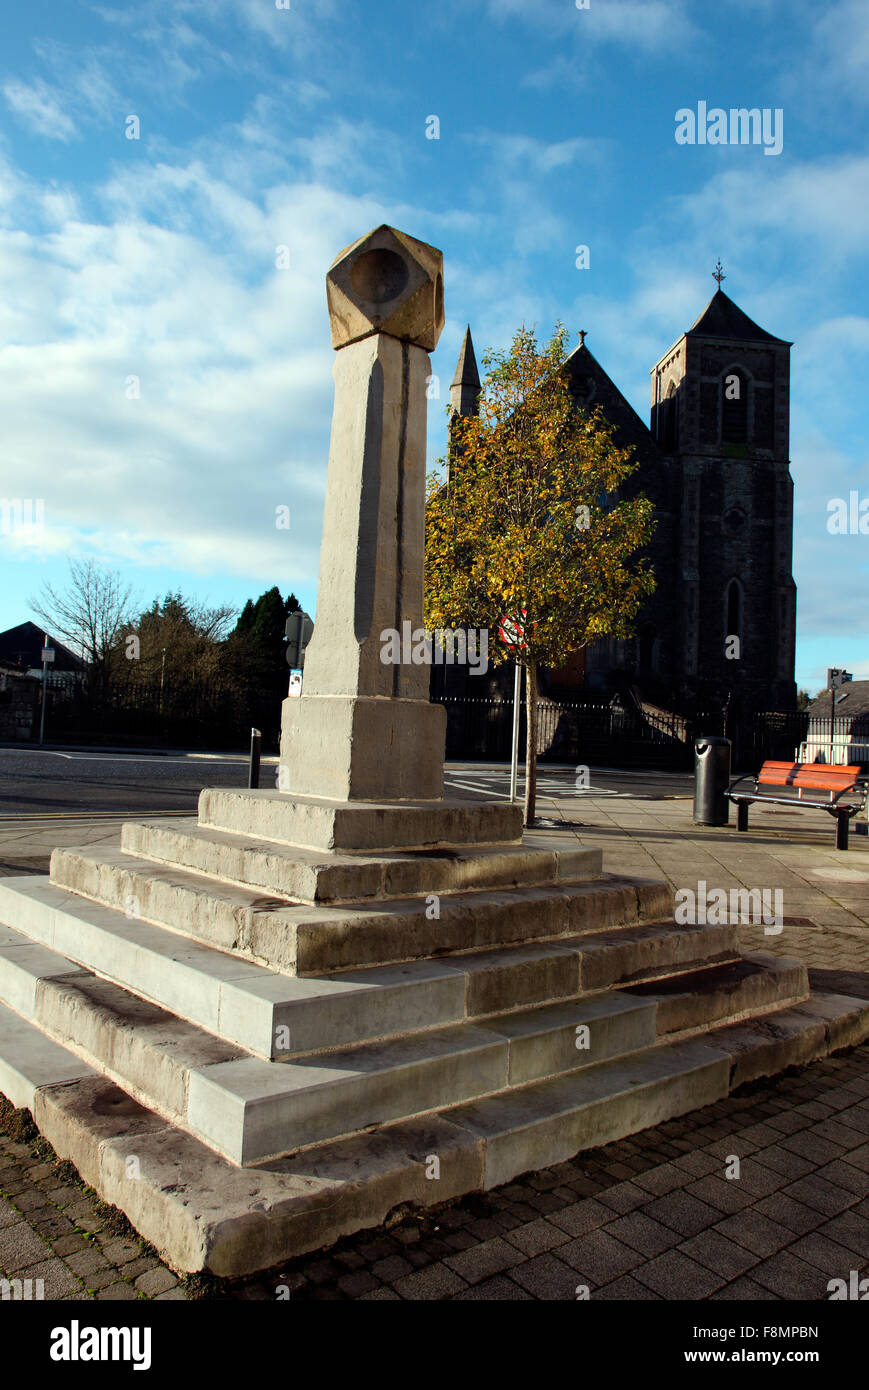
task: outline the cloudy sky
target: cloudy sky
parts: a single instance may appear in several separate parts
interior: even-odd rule
[[[464,325],[471,322],[478,350],[505,345],[523,320],[548,334],[557,318],[588,331],[588,346],[646,420],[651,365],[695,319],[715,288],[710,271],[721,256],[727,292],[770,333],[793,341],[792,465],[795,487],[799,684],[818,689],[830,664],[869,678],[868,536],[827,533],[828,499],[869,494],[867,253],[869,249],[869,3],[857,0],[605,0],[415,0],[215,0],[139,0],[116,5],[50,0],[5,8],[0,81],[0,497],[44,499],[44,529],[0,536],[0,629],[34,616],[29,600],[44,579],[63,584],[69,555],[93,556],[123,573],[145,603],[170,589],[235,606],[276,582],[313,612],[333,381],[323,274],[338,250],[384,220],[444,250],[447,324],[433,362],[446,398]],[[675,112],[698,104],[783,110],[783,152],[767,156],[760,145],[677,145]],[[443,401],[430,405],[430,462],[445,449]],[[276,507],[290,506],[290,530],[275,528]],[[590,247],[590,268],[576,269],[577,245]]]

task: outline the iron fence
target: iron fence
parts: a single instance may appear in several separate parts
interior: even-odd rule
[[[734,771],[754,770],[766,759],[831,760],[869,765],[869,716],[825,718],[796,711],[736,712],[719,707],[685,716],[637,703],[558,701],[543,697],[538,702],[538,754],[542,761],[622,767],[691,769],[696,736],[719,734],[731,739]],[[255,689],[227,679],[171,688],[167,682],[119,681],[99,693],[72,686],[47,689],[46,736],[84,742],[139,742],[155,745],[246,749],[252,724],[263,731],[263,749],[276,750],[279,736],[282,690]],[[439,697],[447,715],[447,758],[505,761],[510,757],[513,707],[511,699]],[[520,713],[520,738],[524,756],[527,711],[523,700]]]
[[[731,739],[733,771],[755,770],[767,759],[829,760],[832,746],[835,761],[848,761],[869,766],[869,716],[861,719],[838,717],[832,721],[798,711],[765,711],[737,712],[721,707],[686,715],[642,707],[626,707],[618,703],[560,702],[544,699],[538,701],[538,755],[542,761],[622,767],[692,769],[694,740],[701,735],[722,735]],[[510,699],[470,699],[440,698],[447,712],[447,757],[502,760],[510,757],[513,705]],[[523,700],[520,717],[520,740],[524,751],[526,731],[526,708]]]

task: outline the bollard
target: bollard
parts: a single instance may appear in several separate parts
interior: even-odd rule
[[[248,789],[259,789],[260,756],[261,750],[261,732],[255,728],[251,728],[251,738],[249,772]]]

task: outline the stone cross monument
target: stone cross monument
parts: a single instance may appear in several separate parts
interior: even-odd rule
[[[284,701],[280,757],[290,793],[342,800],[382,801],[439,799],[443,792],[445,710],[429,703],[429,665],[383,663],[381,634],[409,622],[412,630],[422,627],[428,353],[435,348],[444,323],[442,254],[434,248],[384,224],[339,253],[326,276],[334,361],[335,393],[325,505],[315,632],[307,652],[303,695]]]

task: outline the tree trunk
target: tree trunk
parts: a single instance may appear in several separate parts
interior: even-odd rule
[[[526,668],[526,718],[527,729],[526,752],[524,820],[525,827],[532,827],[535,819],[537,758],[537,689],[536,666],[535,662],[529,662]]]

